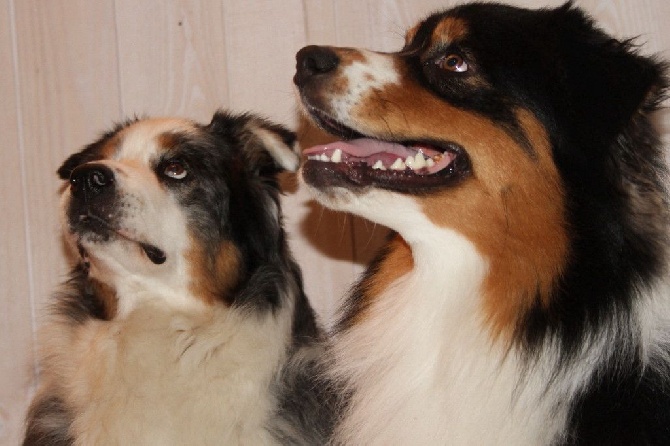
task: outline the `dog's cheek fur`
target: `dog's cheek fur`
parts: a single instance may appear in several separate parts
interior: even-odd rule
[[[412,82],[407,81],[400,85],[389,85],[374,93],[375,100],[365,101],[353,111],[363,123],[375,122],[380,126],[369,129],[377,134],[393,129],[408,139],[424,139],[428,134],[432,139],[452,141],[465,147],[473,165],[472,177],[456,187],[414,197],[431,221],[438,226],[454,229],[472,241],[483,256],[490,261],[490,269],[482,289],[485,293],[484,316],[491,325],[493,336],[511,337],[521,319],[539,298],[541,306],[548,305],[554,287],[567,262],[569,251],[565,204],[562,181],[553,161],[550,144],[543,125],[528,110],[516,109],[516,118],[532,153],[504,128],[471,112],[451,106]],[[372,121],[368,116],[383,116]]]
[[[229,304],[233,303],[232,293],[240,281],[240,271],[243,266],[240,260],[240,253],[234,244],[229,241],[223,241],[216,243],[214,247],[203,245],[194,241],[190,250],[185,256],[190,267],[189,277],[191,290],[194,295],[208,304],[214,304],[218,302]]]

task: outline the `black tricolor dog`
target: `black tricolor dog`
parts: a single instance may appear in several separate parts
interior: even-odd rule
[[[668,285],[668,208],[664,154],[650,117],[662,100],[666,84],[663,63],[640,55],[632,42],[612,39],[571,3],[555,9],[528,10],[490,3],[474,3],[433,14],[408,31],[405,46],[397,53],[378,53],[360,49],[307,46],[298,53],[295,80],[306,113],[321,127],[345,140],[308,149],[301,176],[320,201],[331,208],[353,212],[397,231],[350,295],[335,336],[330,377],[345,388],[335,444],[468,444],[525,445],[556,444],[670,444],[670,295]]]
[[[25,445],[142,445],[320,443],[324,432],[317,426],[322,407],[307,407],[313,399],[309,370],[319,349],[320,332],[303,290],[300,270],[289,253],[282,224],[277,173],[296,169],[299,161],[293,132],[252,115],[235,116],[219,111],[208,126],[181,119],[150,119],[125,122],[65,161],[58,172],[65,183],[62,190],[63,237],[79,258],[70,278],[54,297],[52,315],[45,327],[41,359],[41,387],[29,412]]]

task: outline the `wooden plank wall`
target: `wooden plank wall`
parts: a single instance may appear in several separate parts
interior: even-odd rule
[[[0,149],[2,155],[0,237],[0,445],[15,445],[19,441],[22,419],[35,376],[34,335],[46,297],[67,271],[58,238],[57,191],[59,184],[54,173],[62,160],[116,121],[131,115],[181,115],[206,122],[217,107],[256,111],[299,130],[305,144],[323,139],[323,135],[300,119],[296,112],[292,82],[295,52],[306,43],[364,46],[387,51],[400,47],[404,29],[430,11],[457,3],[449,0],[97,0],[0,0]],[[385,232],[352,217],[321,210],[287,177],[284,206],[293,249],[304,270],[307,289],[320,313],[328,321],[337,303]],[[670,3],[666,0],[575,0],[593,14],[607,30],[621,37],[640,36],[647,52],[666,52],[670,46]],[[533,7],[559,5],[564,0],[518,0],[511,3]],[[658,117],[667,132],[670,127],[670,117],[665,112]]]

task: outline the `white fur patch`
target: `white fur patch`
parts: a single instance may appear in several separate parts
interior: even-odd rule
[[[291,330],[290,306],[258,318],[222,306],[204,311],[175,311],[161,305],[143,303],[123,319],[109,322],[93,321],[73,327],[66,323],[54,324],[47,333],[45,349],[47,358],[45,381],[52,380],[65,391],[65,402],[75,415],[73,429],[78,445],[207,445],[234,444],[265,445],[275,442],[265,427],[276,403],[269,389],[278,368],[284,360]]]
[[[300,149],[297,142],[292,146],[286,145],[277,134],[261,128],[255,127],[251,127],[248,129],[260,138],[265,148],[277,162],[281,166],[288,171],[294,172],[298,169],[300,162]]]
[[[565,421],[565,412],[550,415],[555,402],[553,398],[543,398],[543,381],[530,377],[525,383],[519,380],[520,363],[514,352],[507,354],[504,346],[493,344],[482,318],[479,288],[488,266],[471,243],[453,231],[420,224],[416,229],[423,232],[424,243],[412,245],[416,266],[409,275],[395,279],[381,296],[377,296],[363,319],[334,340],[336,360],[334,374],[349,379],[354,391],[349,411],[337,431],[337,444],[389,445],[394,444],[442,444],[519,445],[548,443]]]
[[[365,50],[357,50],[364,57],[366,61],[355,61],[343,68],[340,77],[347,80],[348,89],[345,94],[331,96],[330,101],[330,106],[333,117],[342,123],[353,128],[357,128],[362,124],[359,122],[353,122],[351,117],[356,115],[352,110],[360,104],[365,96],[375,89],[382,89],[387,85],[400,83],[400,77],[394,66],[393,59],[387,55]]]
[[[601,342],[584,352],[585,366],[582,370],[573,369],[569,377],[559,375],[551,389],[547,385],[555,370],[556,359],[553,351],[547,351],[534,366],[533,373],[523,375],[523,363],[517,351],[492,340],[482,312],[483,303],[480,288],[488,270],[487,261],[471,242],[453,230],[437,227],[428,220],[411,197],[373,188],[358,194],[335,188],[327,194],[317,193],[318,198],[330,207],[355,213],[386,225],[399,232],[411,246],[414,262],[413,271],[401,277],[388,277],[389,285],[381,296],[375,296],[363,317],[333,340],[334,366],[331,373],[349,383],[353,391],[349,409],[336,431],[335,444],[397,445],[405,444],[510,445],[549,444],[561,431],[567,419],[565,392],[573,395],[590,375],[601,351]]]

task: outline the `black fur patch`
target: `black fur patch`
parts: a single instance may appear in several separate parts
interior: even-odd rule
[[[549,134],[554,158],[565,187],[571,242],[568,268],[558,282],[548,308],[538,302],[521,320],[517,328],[517,341],[531,358],[558,341],[562,365],[567,368],[593,333],[610,332],[610,342],[618,345],[615,357],[599,371],[598,377],[574,403],[566,444],[602,444],[613,445],[670,444],[670,379],[665,368],[660,372],[652,366],[641,368],[639,346],[630,339],[639,339],[638,328],[628,319],[638,298],[656,278],[668,273],[665,266],[667,249],[668,205],[663,179],[667,173],[658,135],[650,123],[650,114],[659,107],[666,89],[665,65],[653,58],[641,56],[631,41],[616,41],[597,28],[589,17],[568,3],[561,8],[533,11],[493,4],[466,4],[427,19],[405,49],[412,71],[422,84],[450,102],[485,115],[513,134],[520,128],[512,117],[515,106],[528,109],[541,121]],[[445,17],[463,18],[468,33],[443,51],[471,54],[478,75],[485,79],[485,89],[444,82],[418,64],[418,55],[433,26]]]
[[[74,440],[69,433],[69,429],[72,421],[67,409],[59,397],[55,396],[48,396],[35,401],[32,405],[27,417],[27,429],[23,443],[23,446],[69,446],[74,444]]]

